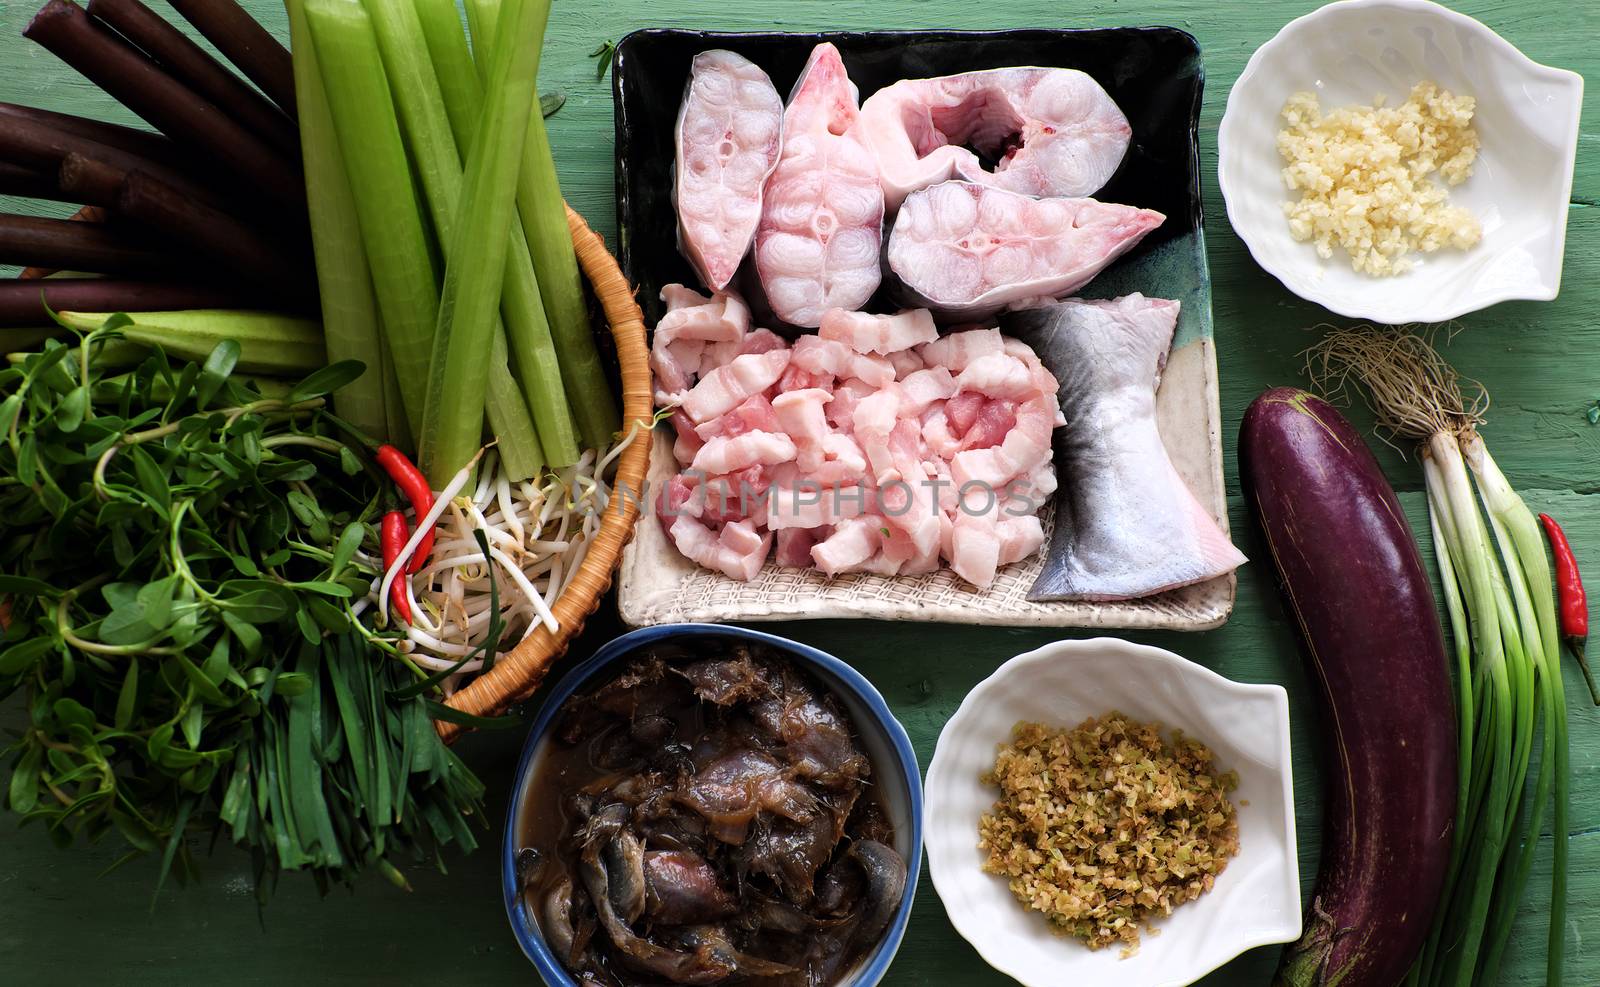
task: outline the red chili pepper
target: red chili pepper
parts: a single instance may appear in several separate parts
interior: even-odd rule
[[[404,513],[398,509],[389,511],[383,516],[380,537],[385,573],[391,568],[410,537],[410,529]],[[402,579],[406,578],[402,574],[396,576],[391,586],[391,605],[398,617],[408,626],[412,621],[412,612]]]
[[[1596,705],[1600,705],[1600,693],[1586,660],[1585,649],[1588,632],[1588,611],[1586,594],[1572,549],[1560,525],[1550,515],[1541,513],[1539,517],[1550,542],[1554,556],[1560,618],[1561,633],[1580,665]]]
[[[434,493],[424,474],[402,452],[392,445],[385,444],[378,447],[375,453],[375,460],[388,474],[408,500],[419,524],[431,510],[435,503]],[[407,573],[415,574],[425,565],[430,554],[434,540],[434,531],[428,530],[408,564]]]

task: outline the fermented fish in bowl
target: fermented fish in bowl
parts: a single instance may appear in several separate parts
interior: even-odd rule
[[[547,752],[534,772],[517,826],[519,894],[556,963],[579,982],[615,985],[752,983],[786,987],[824,987],[848,977],[878,947],[901,912],[910,876],[879,788],[895,782],[880,777],[844,701],[799,663],[772,646],[713,639],[643,648],[560,704]]]

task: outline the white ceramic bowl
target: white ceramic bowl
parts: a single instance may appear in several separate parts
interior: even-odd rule
[[[1030,987],[1072,987],[1115,984],[1119,987],[1179,987],[1190,984],[1248,948],[1298,939],[1301,928],[1287,697],[1281,686],[1238,684],[1168,651],[1109,638],[1057,642],[1010,660],[971,691],[942,731],[926,776],[924,838],[932,880],[953,925],[993,967]],[[1159,936],[1144,935],[1137,954],[1122,960],[1118,947],[1091,951],[1075,939],[1054,935],[1042,915],[1025,910],[1013,897],[1004,878],[984,873],[977,844],[979,816],[991,806],[999,791],[979,781],[1019,720],[1069,727],[1113,709],[1191,735],[1214,750],[1219,770],[1239,772],[1240,786],[1233,796],[1240,823],[1240,849],[1209,893],[1174,910],[1171,917],[1158,923]]]
[[[1579,74],[1536,64],[1480,22],[1427,0],[1342,0],[1294,20],[1255,52],[1231,91],[1218,136],[1218,175],[1231,223],[1258,263],[1296,294],[1341,315],[1386,323],[1441,322],[1508,299],[1551,300],[1558,292],[1584,81]],[[1276,142],[1284,102],[1296,91],[1317,92],[1325,111],[1352,104],[1369,104],[1381,93],[1395,106],[1423,79],[1476,99],[1475,127],[1482,143],[1472,177],[1450,189],[1450,202],[1467,208],[1482,221],[1484,236],[1475,248],[1412,254],[1416,266],[1404,275],[1381,278],[1355,273],[1342,249],[1322,261],[1311,242],[1294,242],[1281,208],[1291,195],[1283,184]],[[1553,6],[1548,16],[1565,16]]]

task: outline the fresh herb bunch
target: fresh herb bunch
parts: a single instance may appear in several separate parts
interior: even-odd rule
[[[356,361],[329,365],[274,397],[232,377],[240,346],[226,339],[201,363],[172,364],[156,347],[132,370],[101,366],[97,356],[107,346],[118,347],[125,318],[117,315],[70,347],[56,340],[0,373],[0,591],[11,611],[0,651],[0,699],[21,692],[25,723],[12,745],[7,803],[25,821],[41,821],[59,845],[117,830],[131,847],[125,859],[160,850],[162,877],[194,873],[185,835],[219,829],[253,854],[263,897],[280,870],[309,869],[322,889],[372,866],[403,884],[393,860],[455,842],[470,850],[483,786],[440,741],[432,726],[431,680],[395,656],[393,644],[361,622],[362,601],[379,567],[376,526],[388,489],[324,408],[326,396],[363,372]]]

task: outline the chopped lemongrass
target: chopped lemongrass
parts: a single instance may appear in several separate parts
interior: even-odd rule
[[[513,222],[501,306],[514,366],[534,418],[546,460],[556,468],[572,464],[578,457],[578,437],[567,398],[558,354],[522,226]],[[411,39],[414,45],[425,45],[433,63],[432,83],[442,96],[449,132],[462,156],[471,146],[483,101],[483,89],[475,72],[457,9],[451,0],[420,0],[414,11],[424,39]],[[443,127],[436,113],[429,113],[429,131],[436,135]],[[444,143],[450,138],[430,138]]]
[[[451,237],[428,382],[425,421],[419,444],[423,471],[436,482],[453,473],[474,454],[482,434],[483,394],[489,382],[488,364],[483,357],[494,336],[507,256],[519,157],[535,95],[535,75],[549,9],[549,0],[510,0],[504,8],[483,110],[466,163],[464,182]]]
[[[517,207],[530,252],[558,358],[566,394],[583,446],[598,449],[610,443],[620,424],[617,407],[594,342],[557,171],[540,107],[535,101],[530,110],[517,185]],[[467,7],[476,52],[492,51],[500,21],[495,15],[502,0],[468,0]],[[485,63],[479,54],[480,76]]]
[[[390,354],[408,424],[414,435],[421,435],[439,304],[438,286],[420,213],[411,205],[418,199],[371,19],[356,0],[305,0],[305,14],[347,173]],[[481,409],[472,424],[481,431]]]
[[[336,412],[363,432],[381,441],[403,441],[390,434],[386,388],[393,387],[365,250],[362,244],[354,202],[316,59],[304,54],[293,62],[302,161],[306,177],[307,199],[327,358],[331,363],[352,358],[368,364],[365,374],[340,389],[334,400]],[[286,0],[292,49],[309,54],[311,43],[301,0]]]

